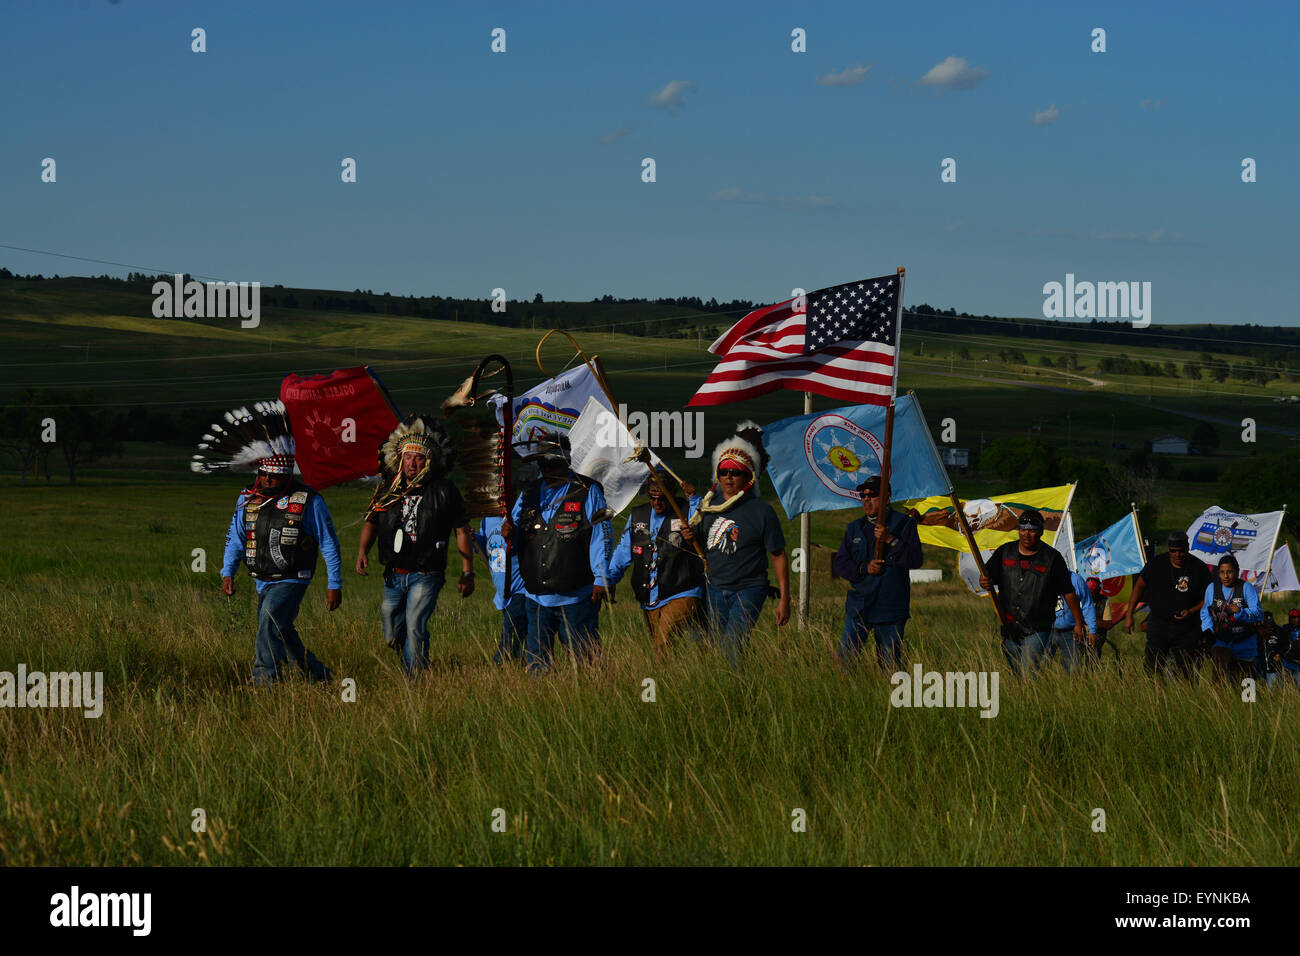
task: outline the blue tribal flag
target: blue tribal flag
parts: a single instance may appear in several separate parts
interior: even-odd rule
[[[763,443],[771,458],[767,470],[788,517],[805,512],[859,507],[861,500],[855,488],[869,477],[880,474],[887,408],[872,405],[852,406],[782,420],[765,427]],[[950,494],[952,487],[915,396],[910,393],[896,398],[891,460],[891,500],[901,500]]]
[[[1145,565],[1138,526],[1134,515],[1130,513],[1101,532],[1076,544],[1075,552],[1079,574],[1084,577],[1096,577],[1102,580],[1139,573]]]

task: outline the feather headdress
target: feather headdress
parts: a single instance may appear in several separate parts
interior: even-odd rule
[[[241,407],[224,414],[225,425],[213,423],[198,445],[202,453],[191,456],[191,471],[203,473],[228,472],[251,473],[261,470],[274,474],[293,474],[295,445],[284,404],[278,400],[253,403],[253,408]]]
[[[426,468],[417,479],[425,474],[444,475],[454,467],[456,454],[449,434],[444,424],[431,414],[414,414],[409,416],[392,431],[380,449],[380,474],[391,479],[400,473],[403,453],[415,450],[427,458]]]
[[[720,463],[729,459],[740,464],[752,473],[755,483],[765,470],[770,457],[762,443],[763,428],[749,419],[738,424],[734,434],[717,445],[712,454],[712,474],[715,480]]]

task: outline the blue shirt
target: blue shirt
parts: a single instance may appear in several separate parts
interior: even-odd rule
[[[474,544],[487,559],[495,591],[494,604],[497,609],[503,609],[505,605],[505,582],[506,542],[499,531],[504,518],[496,516],[482,518],[478,531],[473,534]],[[520,574],[517,556],[511,555],[511,577],[510,594],[512,598],[516,596],[527,596],[527,592]]]
[[[609,520],[603,520],[592,525],[589,553],[590,566],[595,585],[606,585],[608,578],[608,566],[612,543]],[[553,487],[543,479],[540,484],[539,507],[542,520],[549,522],[557,509],[559,501],[570,491],[570,480]],[[592,585],[586,585],[571,592],[535,595],[525,592],[530,599],[543,606],[554,607],[575,604],[582,600],[591,600]],[[584,515],[590,521],[592,515],[606,508],[606,502],[601,485],[593,481],[589,486],[584,506]],[[517,497],[511,512],[512,522],[516,527],[516,536],[523,509],[523,493]],[[516,547],[515,560],[519,556]]]
[[[1097,618],[1095,605],[1085,579],[1075,572],[1070,572],[1070,579],[1073,591],[1078,599],[1087,631],[1091,634],[1097,634]],[[1057,600],[1057,613],[1052,627],[1059,630],[1072,630],[1074,626],[1074,618],[1062,595]]]
[[[630,517],[629,523],[620,539],[611,559],[609,569],[609,583],[612,585],[620,581],[632,563]],[[655,610],[674,600],[685,598],[703,598],[703,587],[698,587],[689,589],[673,595],[661,601],[658,596],[659,589],[657,581],[650,588],[649,603],[641,605],[644,610]],[[652,540],[656,538],[664,520],[677,518],[670,509],[663,515],[656,514],[652,507],[650,511],[649,534]],[[688,499],[687,521],[693,517],[702,499],[698,494]]]
[[[314,492],[308,501],[302,526],[305,531],[318,542],[319,552],[326,565],[328,577],[327,589],[336,590],[342,589],[342,569],[338,539],[330,514],[322,496]],[[244,517],[244,506],[247,495],[246,490],[238,496],[233,518],[228,530],[222,564],[222,576],[233,578],[243,558],[246,544]],[[256,588],[259,594],[267,587],[280,584],[308,585],[311,572],[303,572],[309,576],[304,578],[293,578],[276,581],[256,580]]]
[[[1245,623],[1251,623],[1261,621],[1262,614],[1257,593],[1251,583],[1239,580],[1237,584],[1241,587],[1244,609],[1235,615],[1235,621]],[[1211,611],[1215,597],[1215,588],[1219,581],[1212,581],[1206,588],[1204,603],[1200,612],[1202,630],[1213,633],[1215,629]],[[1256,641],[1256,633],[1253,628],[1236,644],[1243,644],[1248,640],[1252,642]],[[1230,594],[1229,589],[1223,588],[1223,595],[1226,600]],[[1216,642],[1231,646],[1229,642],[1216,640]]]

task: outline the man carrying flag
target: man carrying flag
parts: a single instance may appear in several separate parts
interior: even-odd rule
[[[902,640],[904,627],[910,614],[910,570],[921,566],[922,550],[914,518],[891,509],[881,518],[881,479],[875,474],[858,486],[864,514],[847,526],[841,546],[831,562],[834,573],[851,584],[846,600],[845,619],[840,646],[840,665],[846,669],[856,660],[869,633],[874,632],[878,662],[883,668],[897,670],[903,668]]]

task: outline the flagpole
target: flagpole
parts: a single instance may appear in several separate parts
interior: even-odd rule
[[[800,547],[803,564],[803,568],[799,575],[798,608],[798,628],[803,631],[807,627],[810,609],[810,599],[809,580],[811,559],[810,554],[810,513],[805,511],[800,514]],[[804,391],[803,396],[803,415],[812,414],[812,393]]]
[[[904,297],[905,267],[897,267],[896,271],[899,284],[896,313],[895,342],[895,352],[892,371],[891,393],[886,412],[886,427],[883,454],[881,464],[880,503],[877,519],[877,525],[883,523],[887,529],[890,494],[892,439],[899,368],[902,349],[901,328],[901,319]],[[879,538],[873,542],[872,556],[876,561],[881,559],[881,543]]]
[[[954,490],[949,496],[953,504],[954,509],[960,528],[965,536],[980,577],[986,577],[987,573],[981,552],[965,516],[963,508]],[[999,625],[1008,620],[1001,606],[995,591],[991,586],[987,592],[999,621]]]
[[[1144,542],[1140,529],[1140,524],[1135,502],[1131,502],[1131,513],[1133,520],[1139,553],[1141,555],[1144,567],[1148,560]]]
[[[1267,587],[1273,559],[1276,549],[1276,543],[1285,519],[1287,504],[1284,503],[1281,516],[1280,516],[1269,551],[1269,556],[1268,563],[1263,578],[1263,584],[1259,591],[1259,596],[1263,596],[1263,589]]]

